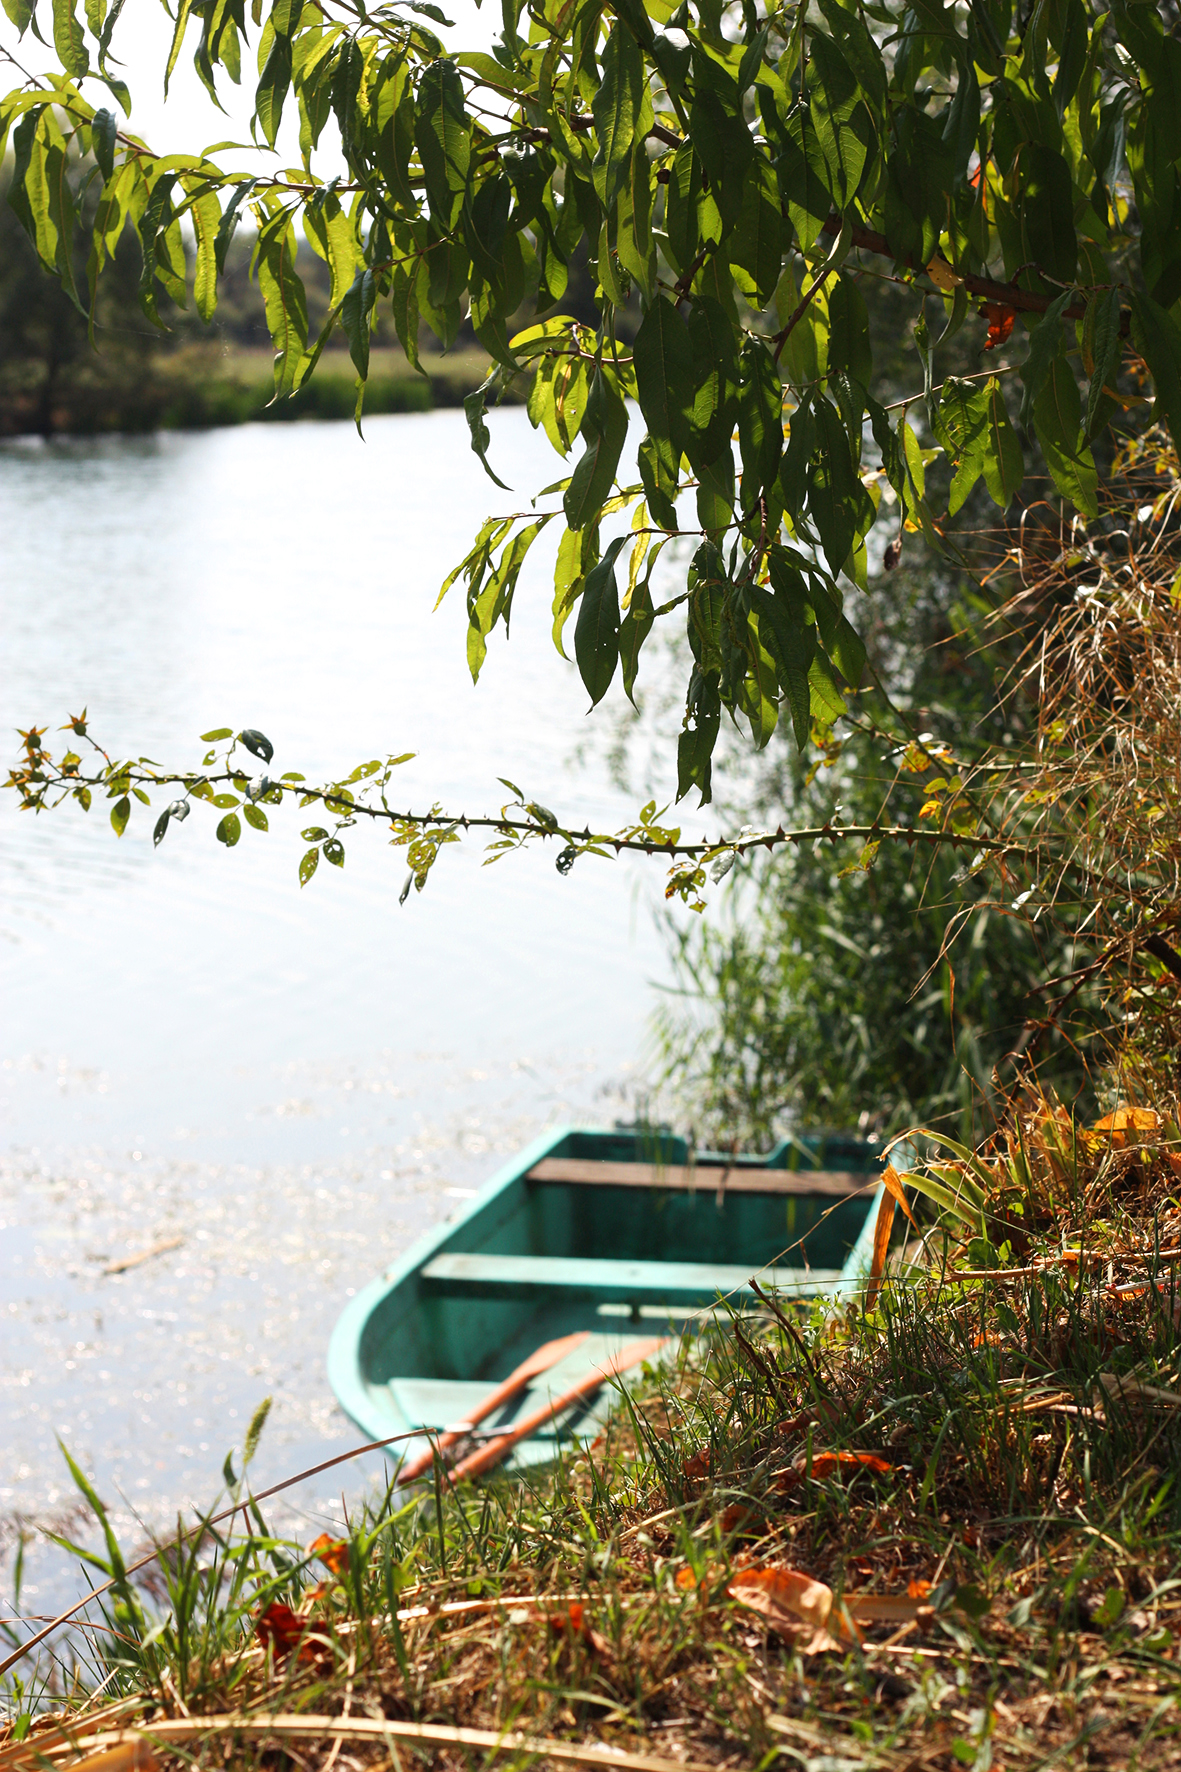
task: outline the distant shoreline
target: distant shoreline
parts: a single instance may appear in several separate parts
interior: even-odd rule
[[[307,386],[286,399],[275,401],[271,353],[265,349],[215,353],[203,347],[157,358],[139,378],[105,377],[102,356],[94,357],[56,387],[47,403],[42,380],[11,375],[0,389],[0,439],[27,436],[85,436],[218,428],[250,422],[290,422],[301,419],[338,420],[353,418],[356,404],[356,372],[346,352],[325,353]],[[368,416],[455,408],[486,378],[488,361],[478,350],[423,356],[424,375],[415,371],[399,350],[382,348],[372,352],[363,411]]]

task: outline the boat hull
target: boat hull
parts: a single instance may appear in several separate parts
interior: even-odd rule
[[[851,1292],[861,1287],[869,1264],[880,1160],[873,1146],[858,1140],[786,1141],[765,1159],[700,1157],[692,1165],[682,1140],[640,1132],[565,1128],[545,1134],[505,1166],[472,1202],[425,1238],[348,1304],[333,1332],[328,1361],[330,1382],[343,1409],[370,1440],[421,1429],[442,1430],[468,1418],[481,1399],[542,1343],[581,1330],[587,1339],[483,1425],[503,1428],[567,1389],[612,1357],[684,1328],[726,1299],[737,1309],[755,1302],[749,1279],[789,1297]],[[619,1395],[613,1383],[520,1442],[503,1468],[518,1471],[553,1458],[561,1443],[594,1435]],[[428,1443],[425,1437],[391,1449],[391,1455],[412,1455]]]

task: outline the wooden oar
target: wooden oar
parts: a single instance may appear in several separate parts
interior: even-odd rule
[[[432,1466],[437,1449],[441,1451],[461,1440],[478,1423],[515,1396],[532,1378],[551,1368],[586,1340],[590,1332],[584,1330],[550,1341],[538,1347],[503,1381],[482,1400],[466,1421],[433,1438],[429,1448],[402,1467],[397,1479],[400,1484],[414,1480]]]
[[[644,1359],[651,1357],[667,1344],[667,1338],[657,1338],[640,1344],[622,1347],[603,1367],[594,1369],[561,1396],[514,1424],[512,1429],[471,1454],[454,1466],[451,1474],[454,1479],[472,1477],[495,1465],[515,1446],[537,1429],[598,1389],[608,1379]]]

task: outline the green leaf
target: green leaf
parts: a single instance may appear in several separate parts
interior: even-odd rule
[[[737,88],[733,86],[731,104],[726,104],[717,88],[700,88],[693,100],[690,115],[690,135],[694,149],[709,181],[711,192],[725,231],[734,226],[741,212],[745,185],[755,148],[751,134],[739,111]],[[725,79],[719,69],[719,83]]]
[[[130,798],[124,794],[112,808],[110,814],[110,822],[118,837],[122,836],[129,820],[130,812]]]
[[[828,167],[831,189],[838,209],[843,210],[854,200],[868,156],[875,145],[875,134],[869,113],[860,96],[857,81],[837,45],[821,33],[815,33],[811,40],[812,65],[808,77],[810,113],[818,142]]]
[[[252,754],[268,764],[273,760],[274,747],[270,740],[263,733],[256,729],[243,729],[238,735],[238,741]]]
[[[215,729],[200,735],[201,743],[215,743],[234,736],[233,730],[227,727]]]
[[[290,87],[292,72],[292,46],[290,37],[275,33],[255,94],[255,110],[268,146],[274,148],[286,98]]]
[[[798,594],[792,594],[791,569],[776,569],[772,566],[772,583],[777,587],[775,596],[760,586],[752,590],[752,603],[759,616],[759,639],[771,655],[788,700],[798,749],[802,752],[808,741],[810,726],[809,672],[815,654],[817,638],[815,627],[805,622],[802,582],[796,572],[793,577],[799,582]]]
[[[689,329],[674,307],[663,295],[658,295],[649,308],[636,334],[633,346],[633,363],[639,404],[659,459],[663,487],[675,485],[681,457],[689,446],[696,386],[696,369]]]
[[[738,425],[743,473],[742,488],[742,509],[747,512],[753,511],[760,497],[776,478],[783,445],[782,405],[783,391],[778,370],[770,351],[753,337],[743,343],[740,361],[742,378],[738,401]]]
[[[489,477],[500,489],[510,490],[491,467],[486,455],[492,439],[485,419],[487,390],[495,383],[495,375],[475,390],[465,397],[463,403],[471,438],[471,449],[476,453]]]
[[[269,829],[268,818],[259,806],[249,803],[245,803],[242,808],[242,812],[248,824],[257,830],[265,832]]]
[[[828,288],[828,349],[827,366],[830,374],[844,372],[863,389],[868,389],[873,374],[873,359],[869,328],[869,317],[864,299],[853,278],[842,274]]]
[[[1078,261],[1078,243],[1073,220],[1074,204],[1070,170],[1061,153],[1037,143],[1026,143],[1022,149],[1019,166],[1020,216],[1022,258],[1060,283],[1069,283],[1075,278]]]
[[[579,529],[596,520],[611,491],[627,432],[627,412],[613,371],[603,364],[595,373],[580,429],[587,446],[576,466],[563,499],[563,507],[569,528]]]
[[[935,418],[935,435],[946,451],[955,471],[949,496],[949,514],[954,515],[960,508],[983,471],[988,439],[988,403],[984,389],[966,380],[950,377],[943,384]]]
[[[628,610],[621,623],[619,635],[619,651],[623,684],[625,692],[634,705],[634,687],[637,676],[640,651],[654,624],[654,613],[649,583],[655,555],[664,544],[660,543],[653,552],[645,579],[635,585]]]
[[[345,851],[342,843],[337,838],[329,838],[322,846],[324,858],[331,864],[338,867],[343,867],[345,859]]]
[[[96,111],[91,123],[92,137],[92,146],[96,162],[105,183],[110,181],[114,174],[114,157],[117,135],[117,120],[112,112],[103,107]]]
[[[985,437],[984,476],[990,495],[1002,510],[1006,509],[1023,481],[1024,465],[1020,444],[1010,422],[999,380],[994,377],[986,384],[985,395],[987,413]]]
[[[782,269],[782,234],[781,203],[778,181],[772,168],[761,157],[756,159],[744,184],[741,209],[728,245],[730,263],[749,273],[745,292],[759,309],[765,308],[773,297]]]
[[[575,652],[579,671],[594,706],[602,699],[611,683],[619,658],[620,613],[615,570],[616,557],[628,538],[620,535],[610,543],[601,560],[587,575],[578,613],[575,635]]]
[[[457,217],[468,178],[471,154],[468,124],[460,75],[453,60],[437,59],[424,70],[419,87],[415,139],[419,151],[432,218],[441,229],[449,231]]]
[[[1063,350],[1064,338],[1062,326],[1062,314],[1073,298],[1074,289],[1067,289],[1052,302],[1030,334],[1028,355],[1020,370],[1024,386],[1024,391],[1020,413],[1020,422],[1027,430],[1031,427],[1034,404],[1049,370],[1050,362]]]
[[[283,213],[260,232],[257,253],[257,275],[265,306],[266,321],[275,351],[274,370],[275,399],[286,397],[294,391],[296,376],[306,348],[308,327],[306,297],[302,280],[296,271],[297,243],[294,228],[288,215]]]
[[[217,840],[222,843],[228,848],[235,846],[241,837],[241,822],[236,812],[230,812],[220,820],[215,833]]]
[[[595,190],[605,211],[613,207],[627,171],[645,96],[645,79],[643,59],[635,37],[625,26],[617,24],[608,37],[602,52],[602,76],[591,106],[599,148],[593,168]]]
[[[830,187],[831,175],[807,107],[799,106],[793,113],[782,141],[777,166],[780,188],[786,200],[787,212],[802,252],[810,251],[833,207],[833,196]]]
[[[859,527],[872,520],[873,508],[853,463],[847,431],[837,412],[827,399],[817,396],[812,403],[812,412],[816,427],[816,447],[808,473],[809,509],[832,570],[837,573],[843,568]]]
[[[168,97],[170,80],[178,58],[191,14],[192,0],[179,0],[176,11],[174,29],[170,48],[164,71],[163,87],[165,99]]]
[[[370,343],[370,317],[376,300],[376,279],[371,267],[363,266],[357,273],[353,283],[345,295],[341,305],[341,322],[349,343],[350,356],[360,378],[363,382],[368,378]]]
[[[1170,312],[1133,287],[1131,291],[1133,341],[1147,364],[1153,378],[1156,414],[1167,424],[1176,449],[1181,452],[1181,328]]]
[[[1093,518],[1098,515],[1096,465],[1081,430],[1081,403],[1074,373],[1065,356],[1058,356],[1052,362],[1034,405],[1034,416],[1037,436],[1056,487],[1084,515]]]
[[[216,242],[221,220],[220,206],[215,194],[207,192],[190,203],[188,210],[196,241],[196,260],[194,270],[194,301],[200,318],[208,323],[216,310],[217,292]]]
[[[689,329],[698,380],[693,404],[692,423],[686,451],[695,470],[699,472],[727,450],[737,418],[739,368],[735,326],[717,301],[707,296],[695,298],[689,317]]]
[[[814,576],[811,582],[811,600],[821,641],[828,658],[835,664],[851,688],[857,688],[864,673],[867,658],[865,645],[843,612],[839,591],[831,593],[820,579]]]
[[[301,888],[307,884],[315,873],[319,859],[319,849],[313,846],[304,855],[300,863],[298,873]]]
[[[82,79],[89,72],[90,62],[85,44],[84,29],[76,14],[73,0],[53,0],[53,32],[54,46],[63,69],[76,80]]]
[[[3,0],[4,11],[22,38],[32,19],[35,8],[35,0]]]
[[[1091,442],[1103,426],[1106,406],[1105,389],[1113,386],[1120,355],[1120,289],[1114,286],[1104,294],[1097,294],[1091,298],[1098,306],[1093,335],[1093,350],[1094,368],[1088,392],[1084,433],[1087,443]]]

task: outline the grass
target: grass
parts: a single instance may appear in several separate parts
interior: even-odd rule
[[[1007,1157],[994,1210],[1024,1227],[989,1278],[969,1278],[980,1247],[948,1222],[901,1255],[874,1311],[779,1310],[712,1320],[623,1400],[607,1432],[541,1475],[453,1489],[443,1472],[405,1498],[392,1487],[349,1522],[346,1537],[307,1548],[275,1537],[240,1482],[236,1529],[210,1525],[159,1556],[148,1591],[121,1581],[93,1623],[12,1691],[14,1718],[0,1734],[0,1772],[64,1764],[143,1736],[161,1763],[323,1770],[425,1761],[474,1766],[496,1752],[522,1762],[841,1768],[1181,1766],[1176,1618],[1181,1611],[1181,1499],[1173,1477],[1181,1454],[1181,1316],[1173,1281],[1181,1234],[1173,1161],[1181,1151],[1175,1125],[1154,1117],[1086,1139],[1038,1104],[1010,1140],[1027,1156],[1019,1199]],[[109,1536],[103,1564],[119,1575],[119,1551]]]

